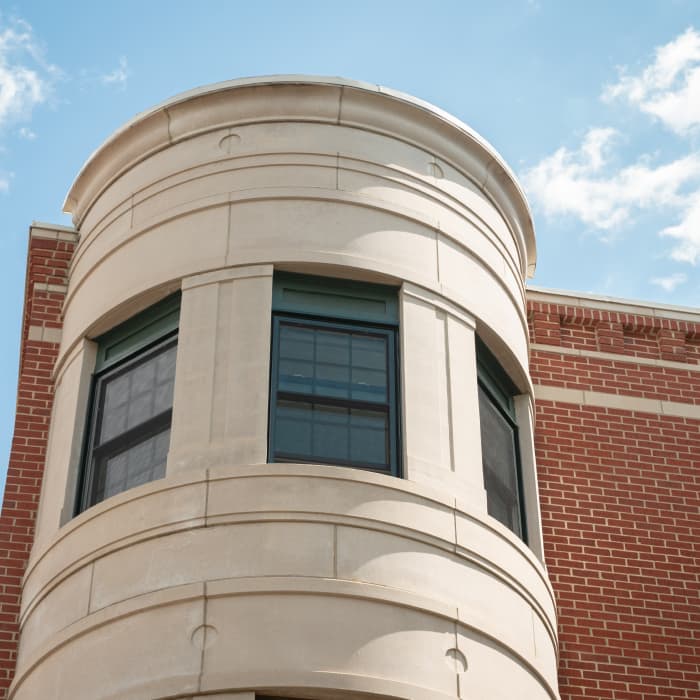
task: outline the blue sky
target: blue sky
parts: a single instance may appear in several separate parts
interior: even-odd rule
[[[332,75],[378,83],[416,95],[456,115],[489,140],[517,173],[530,197],[539,246],[535,285],[697,307],[700,294],[700,2],[696,0],[515,0],[418,2],[414,0],[246,2],[202,0],[198,3],[154,0],[109,2],[63,1],[0,3],[0,294],[0,482],[4,477],[14,416],[18,353],[28,225],[34,220],[70,225],[60,209],[72,181],[89,154],[131,116],[177,93],[203,84],[245,76],[284,73]]]

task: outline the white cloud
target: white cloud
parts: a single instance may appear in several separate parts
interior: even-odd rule
[[[690,209],[692,195],[687,194],[688,187],[700,187],[700,153],[693,153],[665,164],[653,165],[648,158],[643,157],[633,164],[608,172],[614,143],[620,135],[612,128],[595,128],[588,131],[578,149],[572,150],[562,147],[523,174],[523,182],[528,192],[539,204],[548,216],[573,215],[586,224],[602,231],[611,231],[631,221],[642,210],[665,208],[682,212]],[[665,229],[664,235],[682,238],[686,237],[687,229]]]
[[[671,293],[680,285],[687,281],[687,275],[684,273],[674,273],[666,277],[657,277],[650,280],[651,283],[662,288],[665,291]]]
[[[654,61],[638,75],[628,75],[626,68],[621,69],[619,82],[605,87],[602,96],[605,101],[624,98],[644,112],[656,117],[675,132],[684,135],[700,126],[700,33],[691,27],[670,42],[656,49]]]
[[[31,141],[31,140],[35,140],[37,136],[36,133],[27,127],[21,127],[18,131],[18,135],[23,139]]]
[[[679,262],[685,262],[694,265],[700,262],[700,189],[687,198],[686,205],[683,212],[681,220],[677,225],[666,227],[659,233],[663,236],[672,238],[679,242],[670,250],[670,257]]]
[[[57,68],[45,62],[41,50],[30,25],[22,20],[15,20],[6,26],[0,26],[0,128],[10,122],[29,119],[33,108],[47,100],[50,94],[52,82],[59,72]]]
[[[100,81],[106,85],[117,85],[121,87],[125,87],[129,74],[127,60],[125,57],[120,57],[118,67],[109,73],[100,76]]]
[[[613,128],[590,128],[578,146],[573,149],[562,147],[525,172],[522,180],[529,194],[548,216],[568,215],[597,230],[603,239],[609,239],[622,227],[640,219],[646,213],[668,216],[670,223],[657,232],[672,243],[667,256],[676,262],[697,265],[700,261],[700,152],[694,144],[686,155],[664,163],[644,152],[631,162],[619,164],[615,147],[622,136]],[[623,68],[619,81],[604,88],[602,98],[608,102],[621,97],[644,113],[652,115],[681,136],[690,136],[700,132],[700,33],[690,27],[670,42],[656,49],[653,61],[637,75],[631,75]],[[686,280],[682,273],[653,279],[653,283],[670,292]]]

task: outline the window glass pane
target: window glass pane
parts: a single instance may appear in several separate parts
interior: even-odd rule
[[[131,396],[137,396],[146,393],[151,393],[155,383],[157,358],[151,358],[135,367],[131,372]]]
[[[479,402],[484,480],[487,493],[487,507],[489,514],[520,535],[519,499],[518,495],[516,437],[515,429],[493,403],[491,399],[481,387],[479,387]]]
[[[347,407],[278,400],[275,419],[275,430],[276,434],[275,455],[287,459],[297,458],[306,461],[315,461],[345,464],[356,462],[379,467],[388,466],[388,417],[384,412],[354,409]]]
[[[392,417],[390,399],[392,377],[389,370],[390,331],[362,327],[343,322],[281,319],[275,325],[277,335],[272,345],[276,352],[276,383],[271,409],[270,459],[313,462],[387,469],[392,463],[390,444]]]
[[[172,408],[173,402],[174,381],[172,381],[158,385],[155,388],[153,400],[153,407],[152,412],[154,416]]]
[[[172,407],[176,346],[170,346],[157,355],[104,382],[102,389],[104,398],[99,439],[99,444],[103,444],[107,441],[139,425]]]
[[[174,381],[177,347],[172,345],[157,356],[156,363],[157,367],[157,371],[156,381],[158,385],[172,385]]]
[[[311,393],[313,388],[314,370],[314,366],[312,362],[307,362],[296,360],[279,359],[279,390],[301,393]]]
[[[318,363],[316,366],[316,379],[314,389],[315,395],[344,399],[348,398],[350,393],[350,368],[346,365],[337,365],[329,363]]]
[[[172,408],[173,402],[173,396],[177,347],[173,345],[160,354],[156,359],[156,383],[154,397],[153,414],[156,415]]]
[[[129,396],[129,391],[130,379],[128,375],[122,375],[109,382],[105,389],[105,399],[104,406],[106,411],[111,410],[124,405],[128,402]]]
[[[276,452],[291,455],[311,455],[312,435],[312,404],[308,403],[285,401],[281,400],[277,402],[275,422]]]
[[[98,462],[96,466],[96,481],[94,497],[94,502],[98,502],[104,499],[138,485],[160,478],[164,476],[170,436],[169,428],[144,440],[116,454],[107,456]]]
[[[349,443],[349,409],[344,407],[326,406],[315,404],[313,411],[313,449],[312,456],[323,461],[347,461],[349,457],[348,451]]]
[[[106,441],[122,433],[126,430],[126,426],[128,403],[114,407],[109,410],[105,409],[103,413],[100,437],[100,442]]]
[[[284,323],[280,325],[280,358],[294,359],[312,362],[314,359],[314,347],[313,330],[308,328]]]
[[[365,462],[373,464],[388,464],[389,455],[388,442],[388,417],[386,413],[353,409],[350,418],[350,443],[351,447],[350,459],[355,462]]]
[[[386,338],[355,333],[352,339],[352,363],[354,368],[362,368],[385,371],[386,369]]]
[[[514,498],[514,494],[505,489],[492,470],[486,468],[484,473],[485,481],[485,487],[487,491],[487,512],[509,528],[514,532],[519,535],[521,530],[517,498]]]
[[[357,400],[384,403],[387,399],[387,390],[386,371],[371,370],[353,367],[352,374],[352,393],[351,398]]]
[[[100,441],[103,442],[125,431],[129,396],[129,391],[130,379],[128,375],[118,377],[104,385],[104,404],[100,437]]]
[[[153,409],[154,405],[154,393],[152,388],[148,393],[140,393],[132,396],[127,409],[127,428],[132,428],[144,422],[154,415]]]
[[[280,328],[279,351],[279,390],[303,393],[311,393],[313,388],[314,374],[314,339],[313,330],[290,325],[281,324]]]
[[[350,336],[347,331],[315,330],[314,332],[316,344],[316,361],[319,363],[327,363],[348,366],[350,361]]]
[[[346,331],[338,331],[317,329],[313,331],[315,342],[315,373],[314,394],[321,396],[340,398],[348,398],[350,393],[349,381],[350,377],[350,334]]]
[[[352,338],[352,390],[351,399],[383,403],[387,401],[388,395],[387,372],[387,337],[377,337],[355,333]]]
[[[346,330],[331,330],[295,327],[281,324],[280,329],[279,360],[278,368],[279,376],[278,390],[336,398],[385,403],[388,397],[387,374],[387,339]]]

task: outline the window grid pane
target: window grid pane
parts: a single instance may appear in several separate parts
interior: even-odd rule
[[[170,437],[170,428],[175,372],[176,342],[173,337],[159,346],[108,370],[97,382],[96,389],[97,414],[95,418],[95,433],[91,447],[91,456],[83,506],[87,507],[123,491],[164,476]]]
[[[334,464],[363,465],[379,468],[387,468],[389,464],[389,420],[386,412],[289,400],[277,399],[275,421],[277,434],[274,457],[290,460],[329,462]]]
[[[494,401],[480,385],[479,390],[479,404],[484,484],[487,494],[487,510],[490,515],[498,520],[516,534],[522,537],[522,531],[518,475],[517,430],[498,408]]]
[[[270,457],[277,460],[314,462],[365,467],[389,471],[396,459],[392,453],[393,393],[389,371],[393,346],[390,342],[393,331],[368,327],[355,327],[345,323],[319,322],[276,318],[273,345],[275,349],[273,397],[271,403],[271,428]]]
[[[388,350],[386,337],[369,335],[360,331],[332,330],[281,323],[279,333],[278,390],[327,397],[384,403],[388,402],[387,359]]]
[[[96,445],[101,445],[120,434],[143,423],[157,415],[171,408],[174,384],[174,367],[176,347],[172,346],[155,356],[103,382],[101,389],[102,395],[102,411],[99,440]]]
[[[165,475],[165,467],[170,435],[170,430],[166,429],[160,433],[137,444],[113,456],[106,457],[97,464],[97,474],[98,478],[95,490],[95,501],[98,502],[136,486],[161,478]]]

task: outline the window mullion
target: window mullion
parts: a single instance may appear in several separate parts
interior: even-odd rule
[[[172,408],[167,410],[151,418],[147,421],[127,430],[127,431],[110,439],[104,443],[95,446],[92,453],[97,457],[101,457],[105,454],[117,451],[119,447],[123,446],[127,447],[132,445],[137,444],[147,438],[160,432],[170,424],[172,413]]]

